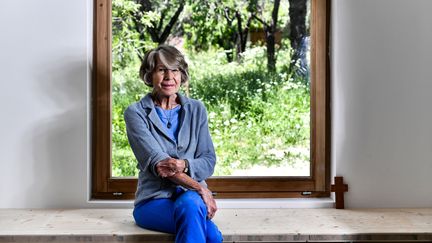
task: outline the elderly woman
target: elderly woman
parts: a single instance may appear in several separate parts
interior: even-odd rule
[[[138,162],[139,175],[133,214],[137,225],[143,228],[175,234],[175,242],[222,242],[222,236],[217,227],[211,220],[214,216],[217,209],[216,204],[211,192],[206,185],[205,180],[213,174],[216,158],[213,144],[209,133],[206,109],[201,102],[184,96],[179,93],[180,85],[188,81],[188,66],[182,54],[174,46],[162,45],[146,53],[140,69],[140,76],[144,83],[152,88],[152,92],[148,94],[138,102],[131,105],[127,108],[124,114],[129,142]]]

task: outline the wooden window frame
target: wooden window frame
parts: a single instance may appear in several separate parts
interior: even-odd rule
[[[311,0],[311,176],[305,177],[223,177],[211,178],[207,180],[210,189],[217,193],[216,198],[273,198],[326,197],[330,196],[330,80],[329,47],[330,7],[331,0]],[[91,199],[133,199],[137,182],[137,178],[113,178],[111,174],[112,142],[111,125],[111,10],[111,0],[94,0],[94,28],[92,94],[92,190]]]

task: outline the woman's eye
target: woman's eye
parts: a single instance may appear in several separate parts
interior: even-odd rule
[[[171,69],[163,68],[159,68],[158,67],[157,72],[161,74],[165,74],[169,72],[170,70],[173,74],[177,74],[181,71],[178,69]]]

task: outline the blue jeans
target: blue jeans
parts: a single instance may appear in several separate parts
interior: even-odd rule
[[[176,243],[185,243],[189,242],[194,243],[219,243],[223,240],[222,235],[215,224],[209,219],[207,219],[207,208],[199,194],[195,191],[184,191],[179,188],[172,198],[166,199],[154,199],[146,201],[135,206],[133,214],[136,224],[142,228],[174,234]]]

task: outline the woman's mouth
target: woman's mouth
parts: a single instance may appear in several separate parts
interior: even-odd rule
[[[162,88],[171,88],[175,87],[175,84],[165,83],[166,84],[163,83],[161,84]]]

